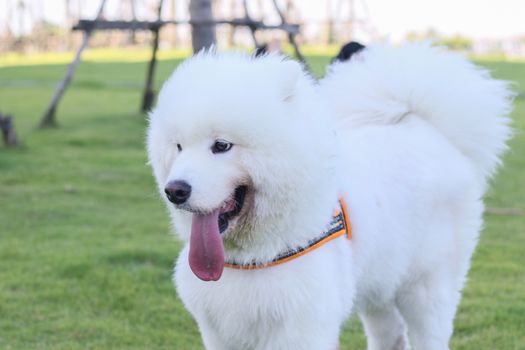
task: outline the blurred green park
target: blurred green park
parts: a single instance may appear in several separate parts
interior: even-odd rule
[[[171,282],[173,264],[181,245],[170,233],[168,215],[157,193],[144,148],[146,118],[139,110],[146,69],[147,51],[129,51],[93,50],[87,52],[59,108],[57,116],[59,127],[41,130],[37,126],[58,82],[63,76],[70,56],[43,55],[29,60],[20,55],[0,57],[0,110],[14,115],[15,127],[23,146],[14,149],[0,148],[0,349],[202,349],[201,340],[195,323],[183,307]],[[455,324],[451,349],[525,349],[525,216],[487,214],[485,229],[481,237]],[[498,78],[514,81],[517,93],[513,115],[516,133],[504,164],[486,199],[489,207],[525,209],[525,62],[503,62],[482,60],[477,62],[486,67]],[[342,334],[341,349],[364,349],[366,343],[361,326],[355,318],[346,324]],[[161,52],[156,81],[156,90],[188,52]],[[321,76],[333,52],[307,50],[308,60],[316,73]]]

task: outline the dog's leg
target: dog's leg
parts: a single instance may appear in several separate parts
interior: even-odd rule
[[[407,344],[405,334],[405,324],[396,307],[393,304],[391,308],[367,310],[359,313],[362,322],[367,336],[368,350],[404,350],[407,348]]]
[[[268,339],[262,340],[259,345],[254,348],[258,350],[309,350],[313,349],[326,350],[338,349],[339,341],[339,331],[340,327],[336,324],[330,325],[322,324],[322,321],[313,323],[310,325],[301,324],[298,320],[292,323],[283,325],[278,329],[273,329]]]
[[[214,328],[209,325],[206,321],[199,322],[199,327],[203,342],[206,350],[228,350],[228,346],[223,342]]]
[[[459,288],[455,288],[455,283],[451,283],[451,278],[442,273],[433,273],[430,278],[424,278],[414,285],[409,289],[407,288],[402,291],[398,299],[398,306],[401,313],[407,324],[408,336],[413,350],[445,350],[449,349],[448,344],[453,332],[453,321],[460,297]]]
[[[456,219],[457,224],[450,241],[446,242],[447,258],[437,264],[433,264],[416,279],[406,284],[398,291],[397,300],[399,310],[407,325],[408,336],[413,350],[444,350],[449,349],[449,342],[453,332],[453,323],[457,308],[461,297],[461,293],[469,267],[471,257],[475,247],[481,222],[480,217],[482,208],[479,202],[475,201],[469,202],[465,201],[461,204],[465,207],[456,210],[454,214],[458,219]]]

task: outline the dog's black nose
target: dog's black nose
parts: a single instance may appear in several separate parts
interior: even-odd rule
[[[165,188],[165,192],[169,201],[175,204],[182,204],[187,201],[191,194],[191,186],[187,182],[180,180],[171,181],[167,184]]]

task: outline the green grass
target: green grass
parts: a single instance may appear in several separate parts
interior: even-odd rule
[[[60,107],[58,118],[61,128],[37,131],[36,126],[57,82],[65,71],[65,65],[12,66],[0,68],[0,109],[15,114],[18,133],[25,146],[12,150],[0,149],[0,349],[162,349],[201,349],[201,341],[195,324],[178,299],[170,280],[173,262],[181,245],[169,234],[168,215],[157,195],[144,150],[145,118],[137,112],[145,70],[145,62],[102,62],[91,61],[82,64]],[[457,318],[452,349],[525,349],[525,217],[487,216],[486,229],[481,238]],[[514,116],[517,132],[505,165],[488,196],[489,205],[525,209],[525,138],[524,99],[517,99]],[[499,77],[517,81],[516,89],[523,92],[525,85],[525,63],[485,63]],[[354,319],[347,323],[342,336],[342,349],[364,349],[365,341],[360,324]],[[165,59],[159,63],[158,80],[164,79],[179,61]],[[321,73],[329,57],[319,55],[310,57],[316,72]]]

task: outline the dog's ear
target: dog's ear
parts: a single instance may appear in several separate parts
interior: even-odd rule
[[[292,100],[295,94],[298,81],[302,74],[304,74],[301,66],[297,61],[287,60],[280,63],[280,68],[278,73],[281,84],[280,92],[283,101],[287,102]]]

